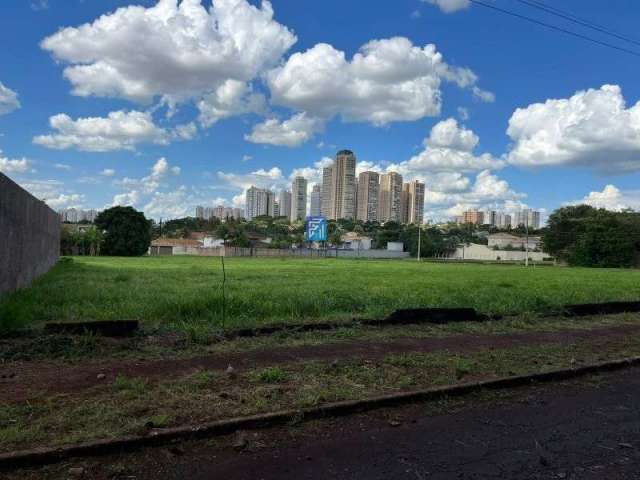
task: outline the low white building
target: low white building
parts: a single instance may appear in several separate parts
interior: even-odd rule
[[[342,247],[347,249],[360,250],[370,250],[372,245],[372,239],[369,237],[361,235],[355,232],[348,232],[342,236]]]
[[[197,249],[201,248],[203,244],[201,241],[192,239],[181,239],[159,238],[152,241],[148,251],[150,255],[154,256],[158,255],[162,256],[167,255],[183,255],[194,254],[193,252]]]
[[[404,250],[404,246],[403,242],[387,242],[387,250],[392,251],[403,252]]]
[[[445,258],[461,260],[496,261],[525,261],[527,255],[527,251],[515,250],[503,250],[495,249],[486,245],[470,243],[459,245],[456,250]],[[529,251],[528,256],[531,261],[540,262],[551,257],[547,253],[539,251]]]
[[[202,240],[204,249],[205,248],[211,248],[222,247],[224,244],[224,240],[211,236],[205,236]]]
[[[523,236],[518,236],[506,233],[496,233],[488,236],[488,246],[491,248],[506,249],[504,248],[519,249],[524,249],[527,244],[527,238]],[[541,249],[541,238],[536,236],[530,236],[528,239],[528,249],[531,251]]]

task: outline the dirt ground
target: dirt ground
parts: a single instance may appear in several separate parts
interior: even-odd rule
[[[231,365],[238,370],[310,360],[334,360],[353,359],[376,360],[391,354],[445,351],[460,353],[532,345],[556,343],[569,343],[596,338],[600,340],[615,340],[640,333],[640,325],[633,324],[587,330],[574,330],[509,334],[462,334],[445,337],[419,338],[399,338],[388,341],[363,340],[298,347],[283,347],[234,353],[214,354],[189,358],[169,358],[161,360],[108,359],[104,361],[88,360],[80,364],[71,364],[60,361],[19,361],[0,364],[0,402],[17,402],[54,394],[72,394],[81,392],[86,389],[109,384],[120,374],[132,377],[142,377],[151,381],[181,376],[201,370],[222,370]]]
[[[38,469],[7,473],[7,480],[64,479],[80,471],[78,478],[101,480],[217,479],[236,480],[308,479],[375,480],[412,479],[424,480],[465,479],[585,479],[628,480],[640,478],[640,383],[640,367],[576,381],[535,386],[465,399],[463,403],[441,402],[436,406],[418,404],[304,424],[239,434],[216,440],[187,441],[168,446],[97,458],[73,459],[65,463]]]

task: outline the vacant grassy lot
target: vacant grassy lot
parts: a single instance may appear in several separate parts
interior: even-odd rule
[[[569,303],[640,299],[640,270],[627,270],[539,267],[526,269],[520,266],[418,263],[414,261],[390,261],[331,259],[277,259],[227,258],[226,263],[227,276],[226,301],[226,327],[249,326],[271,322],[382,316],[398,308],[429,306],[470,306],[487,313],[534,312]],[[77,257],[69,262],[62,262],[33,286],[0,301],[0,328],[17,328],[54,320],[104,319],[140,319],[149,327],[161,326],[179,330],[220,328],[222,324],[222,272],[219,258],[177,257],[110,258],[104,257]]]

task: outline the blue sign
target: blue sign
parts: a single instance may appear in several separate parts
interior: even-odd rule
[[[322,217],[306,217],[306,234],[307,240],[311,242],[318,241],[327,241],[328,237],[328,226],[326,218]]]

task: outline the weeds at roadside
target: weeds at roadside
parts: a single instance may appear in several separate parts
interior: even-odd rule
[[[232,379],[222,373],[201,372],[160,382],[148,382],[143,378],[118,375],[110,388],[97,388],[84,391],[80,396],[60,395],[32,401],[28,404],[0,406],[0,451],[42,445],[52,446],[126,434],[143,434],[151,428],[162,428],[271,411],[312,407],[336,401],[360,399],[394,392],[433,387],[517,374],[532,373],[571,366],[576,362],[589,362],[640,354],[640,346],[634,336],[613,341],[601,341],[597,338],[577,344],[549,344],[452,355],[446,352],[420,353],[389,356],[380,362],[362,361],[344,362],[335,367],[324,362],[296,363],[240,372]]]
[[[252,380],[264,383],[278,383],[283,382],[287,380],[287,374],[282,368],[278,367],[269,367],[257,372],[252,375]]]
[[[460,380],[471,373],[473,369],[473,366],[471,362],[462,358],[455,360],[455,376],[457,380]]]
[[[146,380],[142,378],[136,377],[128,377],[118,373],[113,383],[114,388],[118,391],[127,393],[138,396],[144,394],[147,390],[148,384]]]

